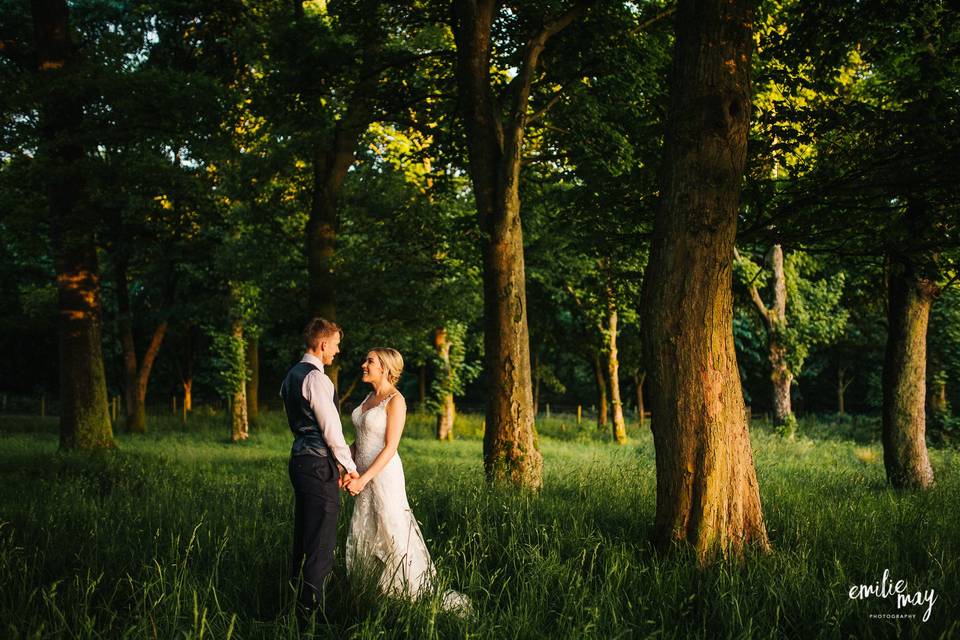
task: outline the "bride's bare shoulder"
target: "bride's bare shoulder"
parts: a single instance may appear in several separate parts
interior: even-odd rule
[[[388,401],[386,407],[388,412],[406,411],[406,402],[404,397],[398,390]]]

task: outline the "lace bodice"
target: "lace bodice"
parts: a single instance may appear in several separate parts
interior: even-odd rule
[[[396,395],[395,392],[376,405],[367,410],[363,410],[364,403],[370,398],[369,394],[361,404],[352,412],[351,417],[356,433],[356,450],[355,461],[361,473],[369,467],[385,445],[386,423],[386,404]]]
[[[395,455],[356,497],[346,542],[347,570],[350,575],[364,575],[368,570],[379,574],[379,587],[383,592],[391,595],[416,599],[433,590],[435,570],[420,529],[407,500],[403,467],[399,455]],[[351,418],[356,430],[355,461],[360,472],[366,471],[384,448],[387,422],[386,406],[393,394],[364,412],[363,407],[370,395],[353,411]],[[472,609],[469,598],[458,592],[447,589],[442,595],[442,607],[468,615]]]

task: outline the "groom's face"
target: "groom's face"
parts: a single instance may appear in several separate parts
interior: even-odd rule
[[[332,364],[335,357],[339,352],[339,346],[341,338],[340,333],[335,333],[323,338],[320,343],[320,354],[321,360],[325,366]]]

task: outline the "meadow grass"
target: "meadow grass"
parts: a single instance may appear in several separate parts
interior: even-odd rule
[[[607,433],[563,415],[539,423],[545,466],[544,490],[532,496],[487,486],[482,477],[482,418],[461,415],[454,442],[433,441],[431,417],[413,414],[400,449],[410,499],[438,568],[440,585],[467,593],[476,615],[465,618],[441,611],[439,595],[414,603],[378,597],[368,584],[351,584],[345,578],[341,551],[352,503],[345,497],[340,522],[340,552],[329,594],[329,618],[314,629],[319,637],[392,638],[729,638],[954,637],[960,634],[956,613],[960,578],[960,481],[955,450],[931,451],[938,486],[925,493],[897,493],[886,487],[875,420],[802,420],[795,440],[784,440],[763,422],[752,425],[755,460],[773,553],[698,569],[687,550],[658,554],[648,542],[655,509],[654,451],[649,430],[632,424],[628,446],[611,445]],[[146,436],[117,434],[117,450],[98,454],[57,453],[56,419],[0,416],[0,638],[296,638],[287,564],[291,543],[292,497],[286,467],[290,438],[281,415],[265,414],[248,442],[230,445],[223,416],[194,417],[185,426],[170,417],[153,416]],[[907,591],[935,589],[936,598],[929,621],[921,621],[927,606],[897,607],[893,599],[850,600],[851,586],[878,582],[886,569],[892,580],[907,580]],[[915,615],[900,619],[870,617],[898,613]]]

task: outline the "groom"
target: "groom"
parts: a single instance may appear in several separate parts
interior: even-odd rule
[[[317,317],[310,320],[303,332],[306,351],[300,362],[288,371],[281,387],[281,393],[289,425],[294,437],[289,464],[289,473],[295,495],[294,550],[291,576],[296,581],[302,568],[302,585],[298,591],[298,600],[309,612],[322,606],[324,584],[332,569],[336,542],[337,519],[340,507],[339,488],[347,478],[359,477],[349,448],[344,438],[333,383],[324,372],[324,367],[331,365],[339,350],[342,331],[335,323]]]

